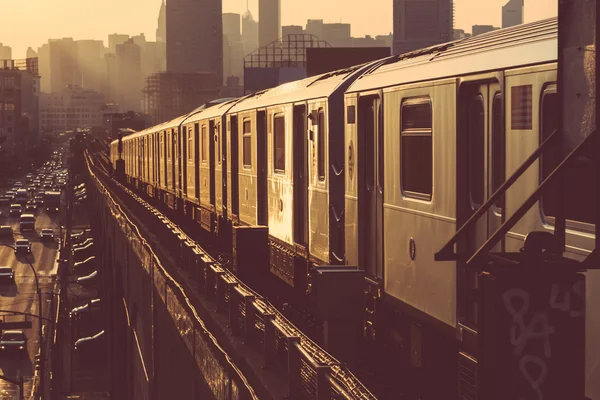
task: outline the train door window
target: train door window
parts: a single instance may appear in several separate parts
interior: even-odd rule
[[[505,137],[504,122],[502,110],[502,98],[500,93],[496,93],[494,96],[492,106],[492,192],[490,195],[496,192],[505,181]],[[501,213],[502,198],[498,198],[495,203],[496,211]]]
[[[169,131],[167,135],[167,159],[170,160],[171,160],[172,156],[172,133]]]
[[[159,151],[160,159],[162,159],[164,158],[163,149],[164,148],[163,145],[164,142],[163,133],[159,133]]]
[[[429,201],[432,197],[433,173],[432,120],[432,106],[429,97],[425,98],[409,99],[403,102],[401,108],[401,189],[405,196]]]
[[[193,138],[191,134],[188,134],[188,138],[187,141],[188,143],[187,147],[188,157],[188,162],[192,162],[193,158]]]
[[[243,166],[246,168],[250,168],[252,165],[252,161],[251,156],[252,158],[251,126],[251,120],[244,120],[243,123]]]
[[[472,209],[478,209],[484,202],[485,178],[485,122],[483,97],[479,95],[472,99],[469,106],[468,127],[468,142],[469,164],[468,168],[469,172],[469,186],[470,200]]]
[[[283,116],[277,116],[274,118],[273,129],[273,145],[274,169],[276,173],[285,173],[285,120]]]
[[[323,109],[320,109],[318,115],[318,153],[318,177],[320,181],[325,181],[326,171],[325,165],[326,163],[326,129],[325,122],[324,113]]]
[[[206,126],[202,126],[201,150],[201,157],[202,163],[206,163],[207,159],[207,131]]]
[[[564,212],[570,228],[593,232],[595,199],[596,197],[594,185],[590,183],[595,181],[592,160],[587,154],[583,154],[566,167],[563,177],[561,191],[568,194],[564,197]],[[541,113],[541,140],[548,138],[552,132],[558,129],[559,99],[555,85],[549,85],[542,94],[540,115]],[[558,165],[560,161],[556,143],[547,149],[542,156],[541,163],[541,180],[546,179]],[[542,211],[548,223],[553,223],[558,209],[557,195],[551,191],[556,190],[551,187],[547,195],[542,197]]]

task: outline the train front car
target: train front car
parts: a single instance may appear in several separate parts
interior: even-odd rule
[[[232,219],[241,225],[268,227],[268,240],[264,229],[254,236],[262,235],[268,242],[269,271],[300,295],[306,294],[310,265],[327,265],[344,263],[343,224],[343,177],[344,171],[343,148],[343,91],[368,66],[359,66],[282,85],[256,94],[240,101],[228,112],[228,126],[231,130],[227,148],[234,156],[229,164],[232,193],[231,199]],[[237,238],[243,233],[238,229]]]
[[[422,377],[435,381],[424,398],[443,398],[439,394],[456,393],[456,377],[460,371],[459,388],[460,393],[475,392],[476,381],[481,310],[478,271],[467,269],[463,261],[436,262],[434,256],[469,218],[540,145],[557,126],[556,82],[557,78],[557,20],[552,19],[501,30],[456,42],[396,56],[363,75],[346,92],[345,158],[346,162],[345,234],[346,263],[360,266],[367,273],[366,339],[389,344],[422,372]],[[465,240],[457,243],[460,252],[476,251],[522,205],[557,164],[548,156],[523,175],[474,226]],[[533,231],[553,232],[553,205],[549,196],[528,211],[492,251],[520,252],[527,234]],[[585,202],[586,209],[573,210],[567,237],[566,256],[578,259],[585,257],[594,246],[589,202]],[[587,338],[598,338],[598,316],[587,312]],[[598,295],[589,290],[587,302],[598,303]],[[588,339],[588,351],[598,352],[597,345]],[[588,286],[597,281],[588,272]]]

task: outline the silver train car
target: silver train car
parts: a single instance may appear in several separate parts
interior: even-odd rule
[[[456,375],[461,356],[476,358],[475,344],[479,327],[477,295],[478,277],[458,262],[435,262],[434,255],[558,125],[557,64],[557,19],[550,19],[494,32],[291,83],[241,98],[227,100],[121,139],[128,182],[198,222],[208,232],[230,240],[232,226],[268,226],[270,272],[299,293],[310,287],[310,269],[316,265],[356,265],[366,273],[365,338],[402,349],[412,364],[426,369],[433,376],[453,376],[436,382],[434,390],[456,390]],[[530,195],[558,162],[548,155],[524,174],[476,226],[464,247],[478,248]],[[577,179],[568,179],[566,256],[576,259],[584,259],[594,249],[593,198]],[[526,213],[497,246],[498,251],[519,251],[529,231],[553,231],[557,203],[548,195]],[[600,316],[589,308],[586,312],[586,396],[600,398]],[[600,271],[587,271],[585,297],[588,304],[600,304]],[[591,177],[590,165],[583,163],[572,174]],[[118,160],[118,140],[111,143],[111,162]]]

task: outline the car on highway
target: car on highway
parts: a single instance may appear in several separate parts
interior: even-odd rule
[[[70,313],[70,318],[73,320],[81,320],[85,315],[89,315],[94,313],[100,310],[101,303],[99,299],[93,299],[84,305],[77,307],[73,308]]]
[[[14,249],[15,253],[31,253],[31,244],[29,240],[27,239],[17,239],[15,242]]]
[[[105,336],[104,333],[106,332],[103,330],[98,333],[92,336],[81,338],[76,341],[74,345],[74,351],[101,351],[103,350],[101,346]]]
[[[54,233],[52,229],[48,228],[45,228],[41,230],[40,235],[40,239],[43,241],[53,241],[54,239]]]
[[[27,339],[23,331],[17,330],[5,330],[0,337],[0,350],[7,351],[27,351]]]
[[[75,250],[90,245],[88,244],[93,244],[93,238],[91,237],[87,237],[82,241],[76,242],[78,241],[73,240],[74,244],[72,245],[72,249]]]
[[[8,281],[12,283],[14,282],[14,270],[9,266],[0,266],[0,281]]]
[[[43,205],[44,203],[43,196],[39,195],[36,195],[34,199],[35,202],[37,206]]]
[[[11,203],[12,201],[12,197],[6,194],[2,194],[4,195],[0,195],[0,205],[6,205]]]
[[[11,216],[16,216],[21,215],[22,211],[22,206],[19,204],[11,204],[10,207],[9,212]]]
[[[21,232],[27,231],[31,231],[35,230],[35,216],[32,214],[27,214],[25,213],[20,216],[20,222],[19,220],[20,228]]]
[[[16,193],[16,191],[10,190],[5,193],[5,197],[10,198],[12,201],[15,197]]]
[[[11,226],[9,225],[2,225],[4,226],[0,226],[0,238],[5,237],[12,237],[13,235],[13,230]]]
[[[36,200],[31,200],[27,202],[25,209],[25,211],[29,213],[33,213],[37,211],[38,206],[35,201]]]
[[[20,181],[16,181],[18,182],[15,182],[13,186],[17,188],[21,188],[23,185],[24,184]]]
[[[31,182],[33,180],[34,176],[32,173],[28,173],[26,176],[26,180],[27,182]]]

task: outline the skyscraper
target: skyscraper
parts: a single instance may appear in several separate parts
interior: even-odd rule
[[[163,0],[159,13],[158,22],[158,26],[156,32],[156,42],[163,43],[167,42],[166,41],[166,5],[164,0]]]
[[[93,90],[97,92],[104,92],[106,79],[106,66],[104,57],[105,49],[103,41],[99,40],[77,40],[77,54],[78,64],[81,71],[83,88]]]
[[[259,0],[259,46],[261,47],[279,39],[281,36],[281,0]]]
[[[117,100],[123,111],[141,111],[143,96],[142,90],[143,86],[142,67],[141,48],[133,42],[133,38],[125,42],[116,46],[116,68],[118,91]]]
[[[241,41],[241,35],[240,14],[234,13],[223,13],[222,17],[223,19],[223,35],[227,36],[230,41]]]
[[[502,8],[502,28],[505,28],[517,25],[523,24],[523,18],[524,0],[509,0]]]
[[[242,16],[242,40],[244,48],[244,52],[246,55],[258,48],[258,23],[254,19],[249,9]]]
[[[167,71],[176,73],[197,72],[212,72],[218,76],[218,81],[222,83],[223,64],[222,57],[222,7],[221,0],[169,0],[166,5]]]
[[[394,0],[393,5],[393,31],[393,54],[399,54],[445,42],[452,40],[453,34],[453,0]]]

